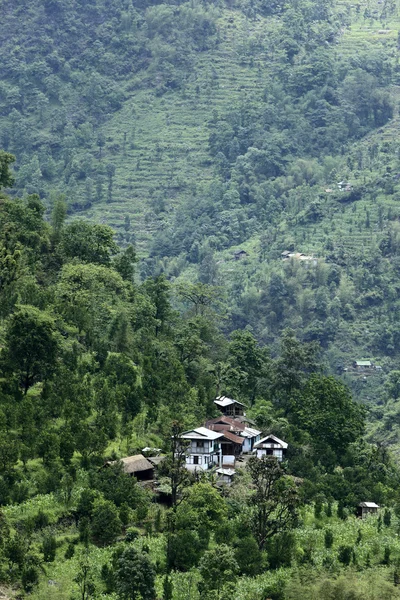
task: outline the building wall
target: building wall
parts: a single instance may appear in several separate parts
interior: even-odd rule
[[[264,456],[274,456],[279,460],[277,461],[282,461],[283,459],[283,453],[282,449],[273,449],[271,454],[271,451],[267,452],[267,449],[261,448],[257,448],[257,458],[261,458]]]

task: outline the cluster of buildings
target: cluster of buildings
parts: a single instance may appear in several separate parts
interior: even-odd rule
[[[288,444],[271,434],[261,439],[261,432],[254,427],[254,422],[247,418],[244,411],[245,405],[236,400],[221,395],[214,402],[221,412],[220,416],[206,421],[205,425],[182,433],[180,438],[185,442],[186,468],[191,471],[206,470],[216,467],[216,472],[220,480],[230,483],[235,475],[235,464],[244,459],[244,455],[255,454],[260,458],[265,455],[275,456],[277,460],[282,461]]]

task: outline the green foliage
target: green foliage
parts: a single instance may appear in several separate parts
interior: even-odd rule
[[[124,600],[134,600],[139,596],[144,600],[154,600],[156,596],[154,587],[155,573],[148,557],[143,553],[138,552],[135,548],[128,548],[121,553],[116,562],[115,585],[118,597]]]
[[[96,543],[100,545],[108,545],[113,543],[121,533],[121,522],[119,518],[118,512],[115,506],[111,501],[105,500],[97,500],[94,504],[92,517],[90,527],[91,536]]]

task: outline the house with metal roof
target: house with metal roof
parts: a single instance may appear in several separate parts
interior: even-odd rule
[[[255,443],[260,440],[261,432],[255,428],[247,426],[245,422],[243,422],[242,418],[234,418],[223,415],[221,416],[207,421],[205,426],[212,430],[224,433],[229,432],[242,438],[240,453],[246,453],[252,451]]]
[[[272,456],[276,457],[278,461],[282,461],[287,450],[288,444],[274,435],[270,434],[265,437],[257,442],[254,446],[254,452],[256,452],[257,458],[261,458],[264,456]]]
[[[368,515],[377,513],[380,506],[373,502],[361,502],[358,506],[357,515],[363,519],[367,517]]]
[[[229,398],[225,396],[218,396],[214,401],[214,402],[225,416],[235,417],[244,414],[245,405],[237,400]]]
[[[186,467],[190,470],[197,470],[199,469],[206,470],[216,465],[222,465],[222,455],[221,440],[223,437],[223,433],[213,431],[204,427],[200,427],[182,433],[179,437],[187,443],[186,456]]]

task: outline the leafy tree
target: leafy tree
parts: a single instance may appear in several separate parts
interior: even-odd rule
[[[54,318],[49,314],[31,306],[22,306],[10,317],[6,332],[6,347],[3,354],[7,367],[17,374],[25,394],[32,385],[38,381],[43,381],[50,377],[55,371],[60,350],[60,344],[56,329]]]
[[[84,262],[108,265],[111,261],[111,255],[117,253],[117,247],[113,239],[113,231],[109,226],[103,225],[92,225],[84,221],[75,221],[64,228],[61,238],[61,251],[67,259],[76,258]]]
[[[11,174],[9,167],[15,160],[15,156],[9,153],[0,150],[0,189],[4,187],[11,187],[14,182],[14,178]]]
[[[92,538],[97,544],[102,546],[112,544],[120,534],[122,528],[117,509],[111,501],[105,500],[97,500],[94,504],[90,528]]]
[[[293,418],[300,427],[310,433],[314,448],[320,448],[322,452],[321,458],[323,459],[323,450],[328,446],[336,455],[338,460],[340,460],[349,444],[359,439],[364,431],[364,408],[353,401],[347,388],[332,377],[313,375],[307,383],[300,397],[296,401],[293,414]]]
[[[247,464],[251,475],[254,488],[254,492],[250,498],[250,505],[252,509],[252,528],[260,549],[262,549],[269,538],[288,529],[295,524],[297,516],[296,510],[299,502],[298,495],[292,479],[286,475],[282,467],[274,457],[264,457],[260,459],[252,456]]]
[[[115,585],[118,597],[122,600],[136,600],[139,596],[143,600],[155,600],[156,596],[155,589],[155,572],[147,555],[139,551],[132,547],[130,547],[123,551],[121,555],[117,560],[117,565],[115,573]]]
[[[201,581],[199,584],[199,590],[202,597],[207,597],[209,593],[215,591],[217,600],[222,597],[220,595],[223,588],[226,584],[234,584],[239,570],[235,557],[234,549],[222,543],[218,548],[206,551],[199,564],[199,570],[201,577]]]

